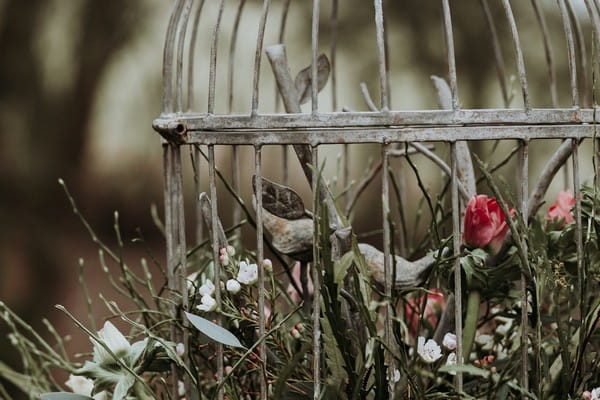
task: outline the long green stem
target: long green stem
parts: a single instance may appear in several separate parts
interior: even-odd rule
[[[477,326],[481,296],[479,290],[470,290],[467,301],[467,307],[465,323],[463,330],[463,354],[464,360],[468,361],[471,351]]]

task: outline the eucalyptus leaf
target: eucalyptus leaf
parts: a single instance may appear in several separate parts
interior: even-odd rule
[[[93,400],[93,398],[88,396],[77,394],[65,392],[54,392],[52,393],[46,393],[41,395],[41,400]]]
[[[196,315],[186,312],[185,315],[195,328],[211,339],[219,343],[229,346],[243,348],[244,347],[237,338],[232,333],[208,320]]]
[[[295,80],[295,84],[298,95],[298,100],[300,105],[304,104],[311,98],[312,76],[312,69],[310,65],[299,72]],[[318,91],[321,91],[326,85],[331,69],[329,60],[325,54],[318,55],[317,64],[318,76],[317,81]]]
[[[275,183],[261,176],[262,186],[262,194],[263,208],[278,217],[290,220],[294,220],[302,218],[305,212],[305,208],[301,197],[292,189],[286,186]],[[256,190],[256,176],[253,176],[253,186]]]

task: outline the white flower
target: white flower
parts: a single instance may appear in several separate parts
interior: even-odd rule
[[[184,382],[180,380],[178,382],[178,395],[181,397],[185,396],[186,392]]]
[[[237,281],[243,284],[251,285],[257,282],[258,278],[258,269],[257,264],[250,264],[246,261],[241,261],[239,265],[239,269],[237,277]]]
[[[211,296],[214,294],[215,290],[215,286],[211,280],[210,279],[206,279],[204,283],[200,286],[199,290],[199,294],[202,296],[208,295]]]
[[[73,393],[82,395],[86,396],[90,396],[93,390],[94,386],[93,380],[80,376],[71,374],[68,379],[65,383],[66,386],[71,389]]]
[[[131,346],[125,337],[110,321],[106,321],[102,329],[98,333],[99,337],[106,345],[118,358],[122,358],[128,355],[131,351]],[[113,357],[109,353],[102,345],[91,339],[94,346],[94,361],[98,363],[114,363],[115,361]]]
[[[241,289],[241,285],[240,284],[237,280],[233,279],[229,279],[226,283],[226,285],[227,291],[233,294],[234,294],[238,293]]]
[[[266,271],[270,273],[273,271],[273,267],[272,262],[270,259],[264,259],[262,264],[265,271]]]
[[[176,354],[180,357],[182,357],[185,353],[185,347],[184,343],[177,343],[176,347],[175,348]]]
[[[591,391],[591,400],[600,400],[600,387],[596,388]]]
[[[456,365],[456,354],[457,353],[453,352],[449,354],[447,359],[446,361],[446,365]]]
[[[394,369],[393,374],[393,379],[392,379],[394,383],[395,383],[399,382],[401,377],[399,369]]]
[[[432,363],[436,361],[442,357],[441,349],[439,345],[433,339],[429,339],[426,343],[424,337],[420,336],[418,340],[417,352],[424,361],[428,363]]]
[[[457,340],[456,335],[449,332],[447,333],[446,333],[443,339],[443,345],[446,349],[451,350],[455,350],[457,346]]]
[[[197,306],[198,309],[202,311],[209,312],[216,310],[217,306],[215,299],[211,296],[207,294],[202,296],[201,300],[201,304]]]
[[[226,248],[226,250],[227,254],[231,257],[235,255],[236,252],[234,247],[230,245],[229,244]]]
[[[477,334],[475,340],[476,343],[481,346],[481,349],[485,351],[491,351],[494,345],[494,341],[492,336],[488,334]]]

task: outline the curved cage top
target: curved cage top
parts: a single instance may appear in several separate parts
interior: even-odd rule
[[[452,15],[459,8],[448,0],[436,3],[444,46],[440,40],[439,52],[447,66],[436,73],[447,76],[449,91],[441,96],[447,100],[436,109],[400,111],[391,107],[391,98],[399,95],[389,82],[396,68],[390,61],[391,53],[403,51],[387,37],[397,22],[395,17],[400,5],[380,0],[361,2],[360,21],[370,26],[372,47],[356,46],[351,56],[373,65],[372,75],[377,74],[379,100],[373,100],[365,84],[360,84],[360,90],[368,108],[365,112],[351,109],[341,102],[338,93],[343,86],[337,75],[349,65],[338,63],[339,31],[345,22],[340,16],[338,0],[312,0],[312,12],[306,4],[297,4],[289,0],[279,2],[263,1],[262,6],[241,0],[227,8],[224,0],[211,4],[201,0],[177,0],[169,22],[164,52],[162,114],[152,125],[166,139],[177,143],[238,144],[334,143],[509,138],[531,138],[587,136],[591,134],[585,124],[594,122],[594,111],[589,108],[591,87],[589,49],[586,43],[581,12],[569,0],[542,3],[532,0],[527,6],[537,24],[544,51],[545,64],[526,64],[522,44],[538,38],[519,35],[519,27],[509,0],[490,3],[486,0],[469,2],[470,7],[480,4],[479,15],[487,29],[481,40],[489,44],[499,83],[497,88],[505,108],[462,109],[455,51]],[[550,107],[541,107],[532,102],[527,69],[543,70]],[[296,43],[290,50],[283,42],[286,27],[291,19],[311,27],[309,48]],[[600,26],[599,1],[585,0],[587,15],[595,33]],[[290,74],[289,53],[304,55],[299,60],[307,65],[295,78]],[[556,59],[568,59],[568,85],[563,85],[557,73]],[[240,39],[254,43],[251,57],[240,57]],[[555,56],[556,48],[550,33],[560,31],[563,51]],[[546,15],[551,12],[558,16],[562,27],[548,26]],[[245,22],[254,26],[252,39],[241,26]],[[206,41],[207,54],[197,54],[200,41]],[[445,85],[438,85],[434,76],[434,85],[439,92],[445,90]],[[516,79],[512,83],[509,71],[514,66]],[[518,106],[511,108],[512,93]],[[234,110],[238,104],[245,104],[242,110]],[[520,88],[511,92],[511,83]],[[210,132],[230,132],[227,136]],[[203,29],[212,33],[202,36]],[[482,125],[490,128],[481,133]]]

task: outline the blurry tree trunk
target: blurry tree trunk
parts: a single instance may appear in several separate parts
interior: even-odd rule
[[[56,179],[62,177],[69,183],[82,182],[84,146],[88,137],[90,117],[99,83],[114,54],[126,45],[135,33],[135,21],[141,20],[142,2],[138,0],[88,0],[81,3],[69,0],[50,2],[46,0],[6,0],[0,16],[0,114],[0,229],[0,292],[5,301],[16,287],[27,289],[13,306],[28,320],[38,324],[41,317],[61,294],[53,290],[61,280],[55,239],[56,235],[65,235],[65,220],[76,224]],[[73,21],[80,29],[72,67],[73,73],[66,88],[60,91],[49,91],[44,85],[38,50],[39,22],[43,20],[49,7],[72,7],[77,3],[80,10],[79,18]],[[27,282],[10,282],[9,270],[19,270],[18,279]]]

